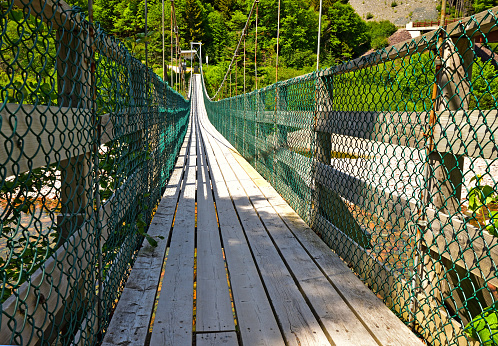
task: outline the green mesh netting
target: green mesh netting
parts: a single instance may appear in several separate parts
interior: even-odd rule
[[[395,313],[429,343],[435,345],[478,343],[489,344],[498,343],[498,324],[495,303],[498,298],[496,265],[498,260],[498,116],[498,67],[496,19],[497,7],[403,44],[396,45],[334,67],[278,83],[250,93],[220,100],[212,100],[204,93],[209,120],[286,200],[313,229]],[[232,93],[226,84],[220,94],[228,95]]]
[[[88,22],[81,13],[59,1],[45,0],[0,2],[0,222],[2,229],[0,240],[1,315],[0,344],[40,345],[99,344],[171,172],[187,128],[190,103],[128,52],[123,45]]]

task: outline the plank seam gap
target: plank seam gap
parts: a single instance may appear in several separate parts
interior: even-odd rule
[[[225,333],[229,333],[233,332],[237,333],[237,331],[235,330],[224,330],[222,331],[206,331],[194,332],[194,334],[199,335],[206,334],[210,334]]]
[[[276,310],[271,299],[267,288],[262,276],[261,271],[258,264],[253,250],[251,246],[245,229],[241,221],[237,208],[233,199],[232,195],[230,193],[230,199],[240,225],[244,235],[245,239],[256,269],[270,306],[276,321],[285,345],[289,344],[283,331],[282,323],[277,315]],[[214,142],[218,147],[223,155],[224,154],[220,147],[218,143]],[[215,141],[219,141],[213,135],[209,134],[213,139]],[[226,184],[225,176],[221,170],[220,171]],[[214,152],[215,159],[219,165],[219,161]],[[209,133],[209,132],[203,125],[202,127]],[[213,143],[209,142],[213,145]]]
[[[363,320],[343,294],[333,282],[332,280],[322,267],[319,264],[309,251],[299,239],[288,224],[280,214],[275,208],[271,202],[263,193],[259,186],[255,182],[254,186],[255,185],[268,202],[271,207],[276,213],[297,241],[305,251],[309,257],[317,267],[327,280],[333,287],[342,299],[377,343],[382,346],[382,344],[375,334],[368,326]],[[315,311],[302,290],[298,282],[296,284],[303,295],[307,303],[312,309],[314,315],[315,315]],[[288,266],[284,258],[279,249],[276,245],[271,235],[267,232],[284,262]],[[317,317],[321,327],[325,330],[319,318]],[[254,183],[254,179],[248,174],[248,175]],[[257,211],[253,204],[253,208]],[[275,188],[270,184],[273,189]],[[260,221],[264,224],[263,220]],[[237,158],[233,158],[237,161]],[[291,271],[293,277],[295,277]],[[240,154],[238,155],[243,158]],[[291,208],[294,212],[296,211]],[[252,200],[250,199],[252,205]],[[328,332],[326,335],[328,336]]]
[[[267,235],[271,241],[274,247],[277,251],[284,264],[292,278],[299,291],[321,328],[331,345],[336,345],[333,341],[331,336],[325,327],[321,319],[318,315],[314,307],[309,300],[309,299],[302,288],[299,282],[281,251],[276,242],[270,233],[264,221],[261,217],[256,207],[255,206],[251,197],[247,192],[242,183],[238,175],[235,175],[245,193],[255,212],[265,230]],[[245,171],[244,167],[239,164],[233,154],[234,153],[229,152],[229,153],[235,161],[235,163],[233,163],[238,165]],[[258,189],[261,194],[268,202],[271,207],[270,202],[262,192]],[[231,168],[232,167],[232,163],[228,160],[227,161]],[[252,182],[253,181],[249,174],[248,175]],[[291,233],[295,239],[295,234]],[[337,290],[335,286],[332,287]],[[257,184],[254,185],[257,187]]]
[[[206,163],[210,186],[215,212],[217,219],[218,229],[218,233],[220,240],[227,281],[231,304],[233,305],[234,323],[236,327],[238,326],[238,322],[237,309],[233,295],[232,289],[230,272],[228,268],[227,260],[224,248],[224,243],[223,239],[220,225],[219,221],[218,212],[215,200],[215,196],[213,188],[211,172],[210,168],[210,164],[207,155],[207,150],[205,142],[200,130],[201,126],[197,117],[197,122],[199,127],[200,141],[200,150],[203,152]],[[235,332],[239,343],[239,345],[243,345],[240,330],[236,328]]]
[[[192,89],[191,96],[193,96],[192,113],[192,124],[193,132],[195,135],[196,159],[195,176],[195,191],[194,195],[195,205],[195,212],[194,216],[195,220],[194,227],[194,249],[193,282],[192,281],[193,296],[192,309],[193,307],[192,316],[192,345],[195,346],[196,344],[196,333],[197,311],[197,241],[197,232],[198,206],[197,204],[198,200],[199,168],[199,163],[200,155],[197,154],[198,149],[199,139],[196,118],[197,120],[198,106],[197,90]]]
[[[182,168],[182,172],[179,183],[180,185],[175,207],[175,210],[173,214],[172,223],[169,231],[168,238],[165,250],[165,254],[163,260],[161,271],[157,285],[153,308],[151,312],[151,316],[146,338],[143,346],[149,346],[151,338],[154,322],[152,318],[157,309],[157,305],[159,301],[161,293],[159,289],[163,287],[162,286],[161,278],[164,274],[169,253],[176,215],[177,214],[179,201],[182,195],[183,190],[185,187],[185,178],[186,166],[188,163],[188,157],[190,153],[190,145],[192,140],[192,136],[191,125],[188,130],[188,136],[185,154],[185,159]]]

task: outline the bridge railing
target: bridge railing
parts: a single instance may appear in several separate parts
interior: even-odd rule
[[[0,214],[2,230],[0,238],[1,321],[0,344],[97,344],[101,339],[171,171],[187,128],[190,104],[137,59],[119,42],[88,22],[80,12],[57,0],[16,1],[0,2],[0,143]],[[153,244],[155,239],[145,239]]]
[[[494,8],[427,34],[334,67],[275,84],[254,92],[214,102],[205,95],[207,112],[212,123],[235,147],[279,192],[322,238],[389,307],[427,341],[435,345],[498,342],[497,316],[498,282],[497,268],[498,260],[498,83],[495,45],[490,39],[496,36],[498,8]],[[476,54],[474,41],[483,42],[494,54],[484,59]]]

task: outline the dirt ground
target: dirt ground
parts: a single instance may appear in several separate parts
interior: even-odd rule
[[[437,19],[438,13],[436,8],[440,1],[438,0],[349,0],[349,2],[360,16],[366,21],[367,13],[370,13],[374,16],[370,20],[378,21],[383,20],[388,20],[399,26],[404,26],[409,22],[413,21],[432,20]]]

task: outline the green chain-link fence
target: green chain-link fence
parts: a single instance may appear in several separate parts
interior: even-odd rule
[[[433,345],[498,343],[497,289],[498,237],[498,56],[495,52],[498,40],[497,7],[420,37],[331,68],[285,81],[251,93],[213,102],[205,94],[206,108],[211,122],[234,146],[277,190],[323,239],[379,297],[423,338]],[[226,96],[230,90],[221,90]]]
[[[78,10],[56,0],[0,1],[0,214],[2,230],[0,240],[1,315],[0,344],[58,344],[97,344],[101,339],[144,236],[152,244],[156,241],[145,234],[173,166],[187,128],[190,104],[125,49],[123,45],[90,24]]]

